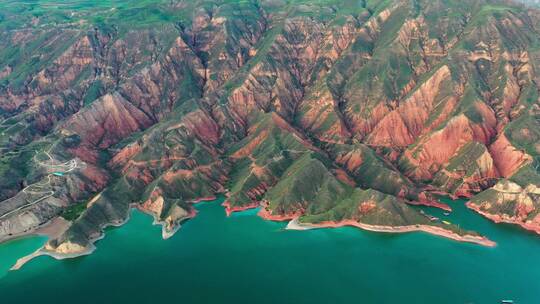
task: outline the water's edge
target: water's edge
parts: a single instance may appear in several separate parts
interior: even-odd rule
[[[131,220],[121,227],[107,230],[107,236],[98,243],[97,250],[90,256],[60,261],[44,256],[37,258],[18,271],[10,273],[0,280],[0,295],[5,302],[32,303],[52,299],[57,303],[70,303],[74,299],[81,303],[110,302],[146,303],[169,302],[181,298],[183,303],[277,303],[341,303],[361,300],[366,303],[499,303],[501,299],[513,299],[518,303],[538,303],[540,292],[535,286],[540,273],[540,238],[507,225],[496,225],[467,209],[462,201],[449,202],[455,211],[446,217],[437,209],[425,207],[425,211],[487,236],[500,244],[493,248],[457,242],[424,233],[390,234],[370,232],[350,227],[301,231],[285,230],[286,222],[270,222],[257,217],[254,210],[237,213],[227,217],[219,201],[197,204],[198,216],[184,223],[177,234],[167,240],[161,239],[161,226],[151,226],[153,218],[138,211],[131,211]],[[62,298],[53,291],[62,285]],[[25,286],[32,286],[33,293],[25,292]],[[0,258],[5,249],[3,244],[0,248]],[[242,292],[230,292],[242,286]],[[99,289],[106,292],[91,292]]]

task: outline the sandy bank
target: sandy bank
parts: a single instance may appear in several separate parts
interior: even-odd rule
[[[48,250],[43,247],[31,254],[21,258],[17,260],[17,261],[9,270],[17,270],[21,268],[25,264],[31,260],[37,257],[42,256],[50,256],[58,260],[70,258],[80,257],[81,256],[88,255],[94,252],[95,248],[93,244],[88,245],[90,246],[85,247],[84,246],[85,250],[79,252],[73,253],[60,253],[53,251]]]
[[[311,227],[307,225],[299,223],[298,218],[293,218],[295,219],[290,220],[285,229],[288,230],[305,230],[314,229],[314,227]]]
[[[67,252],[58,252],[58,248],[54,250],[47,249],[48,243],[31,254],[27,256],[20,258],[10,270],[18,270],[25,264],[31,260],[37,257],[47,255],[59,260],[78,257],[91,254],[96,248],[94,244],[96,242],[104,237],[104,229],[111,226],[116,227],[122,226],[124,224],[130,219],[130,214],[128,210],[128,215],[125,220],[115,223],[110,223],[100,227],[100,232],[97,236],[91,237],[88,241],[88,245],[84,246],[78,245],[75,251],[71,246],[66,246],[66,248],[71,250]],[[135,207],[132,203],[129,209],[130,210]],[[59,237],[63,232],[51,239]]]
[[[71,222],[68,221],[61,217],[57,217],[46,224],[44,226],[37,229],[29,234],[38,235],[43,235],[48,237],[48,241],[59,237],[71,226]],[[59,259],[84,255],[93,252],[94,248],[89,248],[84,252],[73,254],[72,256],[68,254],[60,254],[46,249],[47,244],[43,246],[31,254],[24,257],[20,258],[10,270],[18,270],[25,264],[34,258],[44,255],[48,255],[53,257]]]
[[[485,237],[470,235],[460,235],[440,227],[425,225],[394,226],[384,226],[364,224],[351,220],[346,220],[338,222],[332,222],[328,221],[315,224],[311,223],[300,223],[297,218],[290,221],[286,229],[295,230],[302,230],[320,228],[335,228],[347,226],[351,226],[370,231],[392,233],[404,233],[408,232],[421,231],[463,242],[474,243],[489,247],[493,247],[497,244]]]

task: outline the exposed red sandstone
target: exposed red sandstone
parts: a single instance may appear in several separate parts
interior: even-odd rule
[[[511,144],[503,133],[502,133],[492,145],[490,145],[489,150],[496,166],[502,177],[508,177],[512,175],[522,166],[527,162],[531,161],[531,157],[524,152],[517,149]]]
[[[393,146],[406,146],[412,144],[415,140],[422,132],[426,132],[425,125],[434,107],[435,99],[439,93],[442,83],[449,80],[450,76],[450,69],[445,65],[436,71],[430,79],[424,83],[407,99],[395,110],[391,112],[378,122],[373,131],[367,138],[367,143],[372,145]]]
[[[72,45],[46,69],[37,74],[36,79],[37,86],[35,90],[41,92],[49,92],[52,90],[59,91],[68,89],[75,79],[84,69],[88,69],[93,61],[93,51],[89,37],[85,35]]]
[[[298,217],[298,216],[302,215],[303,211],[304,210],[297,210],[296,212],[284,214],[273,214],[271,210],[265,207],[264,207],[262,208],[261,208],[257,215],[264,219],[274,221],[288,221]]]
[[[113,157],[109,162],[109,166],[113,167],[117,167],[120,168],[127,164],[130,160],[132,158],[137,154],[141,152],[142,147],[140,143],[136,142],[129,145],[128,145],[116,153]]]
[[[260,205],[258,202],[254,202],[246,205],[238,206],[232,206],[231,207],[230,202],[226,201],[221,205],[225,207],[225,211],[227,215],[228,216],[229,216],[234,212],[239,212],[255,208],[259,207]]]
[[[424,206],[433,207],[441,209],[448,211],[452,211],[452,208],[447,204],[437,201],[428,198],[424,192],[423,192],[419,194],[419,200],[417,201],[407,201],[408,204],[413,205],[420,205]]]
[[[353,16],[340,10],[340,18],[324,20],[291,11],[284,15],[265,12],[265,5],[239,10],[243,18],[234,18],[219,4],[194,11],[192,23],[130,29],[117,36],[116,29],[109,32],[97,27],[88,31],[70,27],[49,34],[35,21],[35,26],[14,31],[6,36],[18,47],[25,50],[20,62],[31,63],[38,57],[40,69],[25,75],[13,60],[1,69],[0,107],[3,117],[17,120],[23,130],[8,138],[6,148],[26,144],[51,132],[51,138],[74,139],[62,155],[77,157],[97,166],[106,154],[113,154],[106,170],[125,184],[127,191],[149,191],[150,184],[160,194],[142,205],[149,210],[159,211],[170,200],[222,192],[228,181],[230,163],[245,162],[247,175],[256,182],[245,185],[225,206],[228,213],[253,207],[282,177],[253,153],[276,134],[266,130],[230,155],[228,149],[254,133],[261,117],[271,112],[272,124],[295,139],[295,156],[284,155],[286,143],[276,141],[277,153],[268,157],[272,161],[287,158],[276,172],[281,172],[302,153],[313,153],[326,160],[329,174],[349,186],[376,189],[400,198],[442,208],[448,207],[416,193],[440,173],[448,177],[437,190],[468,197],[491,187],[498,177],[512,177],[534,158],[514,147],[537,148],[534,122],[525,121],[539,113],[532,93],[538,82],[533,53],[528,47],[531,16],[510,10],[491,15],[485,27],[469,23],[469,19],[432,24],[428,5],[418,4],[426,12],[408,16],[410,8],[396,1],[373,17],[370,9]],[[91,192],[100,192],[115,180],[94,167],[70,179],[69,186]],[[449,161],[463,155],[462,149],[473,141],[489,151],[471,160],[462,160],[462,166],[450,166]],[[522,221],[535,212],[530,204],[518,204],[512,211]],[[336,144],[366,146],[366,150],[332,154]],[[280,220],[290,218],[292,214],[279,215],[265,209],[260,212],[264,218]],[[28,48],[36,37],[43,37],[42,48],[53,52],[32,51]],[[167,225],[174,228],[175,219],[185,215],[180,209]],[[512,48],[507,47],[508,33],[524,39],[512,40]],[[84,199],[90,193],[69,192],[70,196]],[[359,207],[359,212],[369,212],[372,205],[367,203]],[[275,212],[305,207],[296,205],[278,208]],[[369,166],[373,159],[380,160],[383,166]],[[116,203],[104,204],[106,210],[115,209]],[[457,47],[449,52],[459,41],[471,47]],[[338,4],[323,9],[336,12]],[[189,7],[188,2],[169,7]],[[366,176],[377,181],[366,185]],[[0,189],[10,196],[17,191]],[[520,132],[511,129],[526,124]],[[315,4],[301,9],[320,8]],[[124,148],[112,148],[121,142]],[[117,222],[116,211],[110,216]]]
[[[336,157],[336,162],[340,164],[346,168],[349,172],[353,172],[355,170],[360,167],[360,166],[363,162],[362,155],[362,153],[358,151],[352,151],[345,154],[338,155],[337,159]]]
[[[495,214],[489,213],[483,210],[481,205],[472,204],[471,202],[466,202],[467,207],[496,223],[505,223],[518,225],[527,230],[532,231],[540,235],[540,215],[538,215],[531,221],[524,222],[523,220],[518,217],[510,216],[503,214]]]
[[[471,141],[476,141],[487,144],[490,138],[495,134],[494,115],[483,103],[477,103],[477,109],[487,109],[485,110],[478,110],[485,114],[483,124],[472,123],[464,114],[452,118],[443,129],[434,132],[420,141],[420,143],[412,150],[410,149],[405,151],[404,156],[407,161],[414,165],[415,169],[408,174],[416,179],[430,179],[433,175],[436,172],[454,156],[458,150]]]
[[[375,209],[376,207],[376,202],[370,201],[366,201],[359,204],[358,209],[361,215],[362,214],[366,214]]]
[[[144,113],[123,98],[118,94],[108,94],[92,104],[92,106],[76,114],[68,121],[63,125],[68,133],[78,134],[81,138],[82,145],[88,144],[94,147],[106,148],[134,132],[146,128],[152,124],[151,119],[147,117]],[[80,153],[81,155],[75,154],[83,159],[89,159],[88,155]],[[74,150],[76,154],[82,150]]]
[[[350,186],[356,186],[356,182],[351,178],[345,170],[341,169],[337,169],[333,171],[337,179],[341,181]]]

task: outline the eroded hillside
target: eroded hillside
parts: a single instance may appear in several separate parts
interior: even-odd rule
[[[437,202],[437,194],[471,198],[468,207],[493,220],[516,223],[529,230],[540,231],[540,86],[540,11],[507,1],[405,1],[300,1],[263,0],[241,1],[166,1],[152,4],[141,0],[139,5],[99,1],[91,5],[47,7],[46,1],[27,7],[10,0],[0,18],[0,241],[32,231],[61,215],[70,222],[66,231],[46,245],[48,251],[72,255],[88,251],[106,226],[123,224],[131,207],[139,208],[163,224],[163,237],[171,236],[183,221],[196,215],[193,203],[224,193],[227,197],[224,207],[228,213],[261,206],[259,215],[270,220],[290,220],[313,225],[351,224],[382,229],[424,230],[462,240],[485,243],[486,239],[459,227],[434,221],[410,205],[421,204],[449,208]]]

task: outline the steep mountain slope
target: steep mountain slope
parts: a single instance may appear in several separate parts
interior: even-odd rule
[[[305,225],[349,225],[378,230],[422,230],[462,240],[492,244],[475,233],[434,221],[410,205],[422,204],[450,208],[437,202],[436,194],[470,197],[469,207],[491,219],[516,223],[526,228],[540,232],[539,162],[540,158],[540,11],[510,1],[484,0],[465,1],[381,0],[357,1],[206,0],[153,2],[141,0],[133,2],[77,1],[51,7],[44,0],[28,5],[8,0],[0,18],[0,241],[27,233],[62,215],[71,222],[62,235],[48,242],[46,249],[57,254],[78,254],[87,252],[106,226],[124,223],[132,206],[147,212],[163,225],[164,238],[174,233],[182,221],[196,215],[192,203],[224,193],[226,213],[262,206],[259,215],[270,220],[294,220]]]

